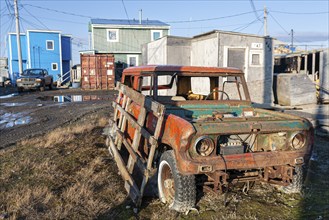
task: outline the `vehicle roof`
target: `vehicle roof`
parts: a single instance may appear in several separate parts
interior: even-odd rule
[[[190,75],[199,75],[200,73],[205,74],[205,73],[213,75],[225,75],[230,74],[239,75],[243,75],[243,73],[240,69],[229,67],[221,68],[223,67],[211,67],[191,66],[187,66],[167,65],[145,65],[147,66],[142,66],[130,67],[124,70],[124,74],[132,75],[147,74],[151,74],[149,73],[161,75],[163,74],[167,75],[171,73],[173,74],[178,73]]]

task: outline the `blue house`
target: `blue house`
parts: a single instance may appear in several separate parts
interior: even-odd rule
[[[34,30],[27,30],[26,34],[20,34],[22,56],[23,70],[30,68],[43,68],[47,70],[49,74],[53,75],[55,81],[70,71],[72,60],[72,53],[71,36],[67,35],[63,35],[58,31]],[[12,79],[17,75],[19,71],[17,46],[16,33],[9,33],[7,41],[8,55],[8,60],[9,72]]]

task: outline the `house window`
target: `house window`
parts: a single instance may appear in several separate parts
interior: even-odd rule
[[[47,50],[54,50],[54,41],[52,40],[47,40],[46,42],[46,46]]]
[[[263,55],[262,51],[257,50],[254,50],[250,51],[250,60],[249,62],[250,66],[261,66],[263,64],[263,60],[262,59],[263,56],[262,53]]]
[[[127,57],[127,61],[128,67],[137,66],[138,66],[138,55],[128,55]]]
[[[252,54],[252,63],[250,64],[255,65],[260,65],[260,54]]]
[[[151,33],[151,41],[154,41],[162,37],[162,30],[152,30]]]
[[[108,29],[107,32],[107,41],[112,42],[118,42],[119,40],[119,30],[117,29]]]
[[[58,64],[56,63],[52,63],[51,65],[51,69],[54,70],[58,70]]]

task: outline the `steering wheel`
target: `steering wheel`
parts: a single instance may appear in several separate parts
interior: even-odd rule
[[[225,100],[230,100],[229,95],[225,92],[221,90],[214,89],[214,90],[207,95],[205,99],[206,100],[215,92],[220,92],[226,96],[226,99]],[[225,99],[221,99],[223,100]]]

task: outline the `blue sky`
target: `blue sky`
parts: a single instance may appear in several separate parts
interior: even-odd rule
[[[73,35],[73,47],[74,63],[78,63],[79,51],[89,49],[88,40],[88,22],[93,18],[127,19],[127,15],[131,19],[138,19],[139,10],[143,9],[143,19],[158,20],[171,24],[171,35],[180,36],[192,36],[216,29],[263,35],[263,10],[265,5],[268,11],[268,34],[280,40],[290,43],[291,39],[290,30],[294,29],[294,45],[306,45],[310,48],[328,47],[329,41],[329,26],[328,22],[329,0],[323,0],[300,1],[294,0],[287,1],[273,0],[263,1],[239,0],[187,1],[179,1],[169,0],[165,1],[113,0],[102,1],[80,0],[18,0],[21,20],[21,31],[23,32],[28,29],[43,29],[58,30],[65,34]],[[13,0],[0,0],[0,47],[0,56],[6,56],[5,45],[5,37],[8,32],[15,32],[15,26],[13,12]],[[127,10],[126,14],[124,8],[124,4]]]

